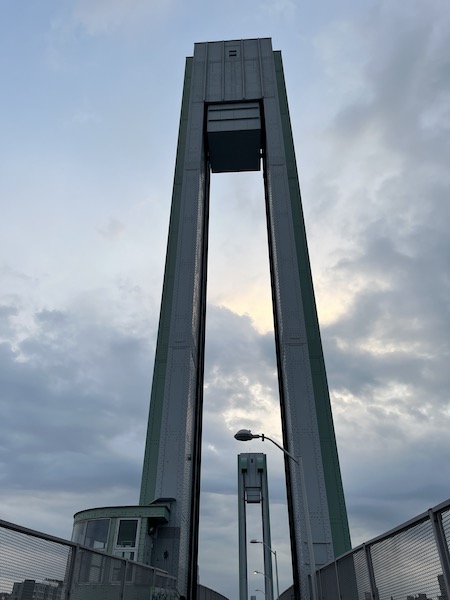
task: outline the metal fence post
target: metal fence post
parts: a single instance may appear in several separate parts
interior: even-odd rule
[[[338,593],[338,597],[341,599],[342,597],[340,585],[339,572],[338,567],[338,563],[336,559],[334,562],[335,567],[336,585]]]
[[[122,565],[123,569],[122,570],[122,579],[121,583],[120,600],[124,600],[125,598],[125,586],[128,568],[128,561],[126,558],[125,560],[121,559],[123,560]]]
[[[65,595],[66,600],[70,600],[72,596],[72,589],[75,569],[76,561],[78,556],[79,546],[78,544],[71,547],[69,557],[70,555],[69,563],[67,571],[67,579]]]
[[[371,590],[372,600],[378,600],[379,597],[375,579],[371,554],[371,546],[369,545],[363,544],[363,548],[365,553],[368,570],[369,577]]]
[[[450,554],[445,535],[444,528],[443,528],[441,512],[436,512],[432,509],[429,509],[428,513],[432,527],[435,540],[443,572],[443,579],[446,590],[447,598],[450,598]]]
[[[322,582],[321,577],[321,571],[322,570],[318,569],[315,571],[316,583],[317,587],[318,597],[320,600],[323,600]]]

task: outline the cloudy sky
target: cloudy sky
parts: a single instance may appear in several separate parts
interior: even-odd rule
[[[450,6],[447,0],[238,0],[219,2],[161,0],[0,0],[0,518],[63,537],[70,537],[73,513],[87,507],[137,503],[159,309],[185,57],[192,55],[194,42],[272,36],[273,48],[282,50],[313,271],[353,545],[357,545],[450,497],[450,275],[450,52]],[[281,453],[269,443],[239,444],[232,436],[242,426],[281,440],[269,288],[262,178],[257,173],[213,176],[200,553],[200,581],[229,597],[237,596],[237,453],[267,452],[270,484],[273,549],[278,551],[281,589],[290,585],[291,577]],[[249,569],[262,570],[261,546],[249,548]],[[258,514],[249,513],[249,538],[261,535]],[[250,591],[263,588],[262,576],[250,575]]]

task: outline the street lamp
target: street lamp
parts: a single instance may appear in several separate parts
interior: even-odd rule
[[[280,593],[279,590],[279,580],[278,573],[277,556],[276,551],[272,550],[273,549],[262,541],[259,541],[255,539],[251,539],[249,543],[258,544],[262,544],[269,549],[272,554],[274,555],[275,559],[276,582],[277,588],[277,600],[279,600]]]
[[[271,588],[272,591],[273,589],[273,583],[270,577],[268,576],[263,572],[256,570],[252,572],[254,573],[252,574],[259,574],[263,575],[267,580],[268,578]],[[267,547],[270,549],[268,546]],[[273,595],[273,590],[272,593]]]
[[[270,577],[269,577],[263,572],[256,570],[252,572],[254,573],[252,574],[260,574],[264,576],[266,578],[270,580]]]
[[[241,441],[249,441],[253,439],[257,439],[259,438],[263,441],[266,439],[270,441],[275,445],[294,461],[295,463],[299,464],[299,460],[282,446],[277,442],[268,436],[264,434],[253,434],[250,430],[244,429],[240,429],[234,436],[236,440]]]
[[[310,563],[311,588],[313,600],[317,599],[315,570],[316,572],[313,541],[309,516],[309,511],[304,477],[303,464],[301,457],[297,458],[277,442],[264,434],[253,434],[249,429],[240,429],[234,436],[237,441],[249,441],[253,439],[269,440],[276,446],[286,455],[298,465],[299,474],[302,499],[304,508],[304,515],[307,541]]]

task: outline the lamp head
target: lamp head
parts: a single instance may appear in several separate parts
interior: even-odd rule
[[[258,434],[252,434],[251,430],[245,429],[240,429],[234,436],[236,440],[241,441],[249,441],[256,438],[260,438],[262,436]]]

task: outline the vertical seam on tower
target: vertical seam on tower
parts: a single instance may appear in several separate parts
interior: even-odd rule
[[[224,98],[224,90],[225,70],[225,41],[223,41],[222,44],[222,62],[221,83],[221,99],[223,102]]]
[[[262,57],[261,44],[261,40],[262,39],[258,38],[258,54],[259,66],[260,80],[261,94],[261,98],[264,98],[265,94],[264,93],[263,72],[262,65]]]
[[[242,38],[240,41],[241,67],[241,75],[242,95],[243,99],[246,99],[245,79],[244,62],[244,44]]]
[[[204,74],[204,78],[203,76],[204,81],[203,98],[204,103],[206,101],[207,83],[207,74],[208,68],[207,70],[208,62],[208,55],[209,43],[206,43],[205,55]]]

